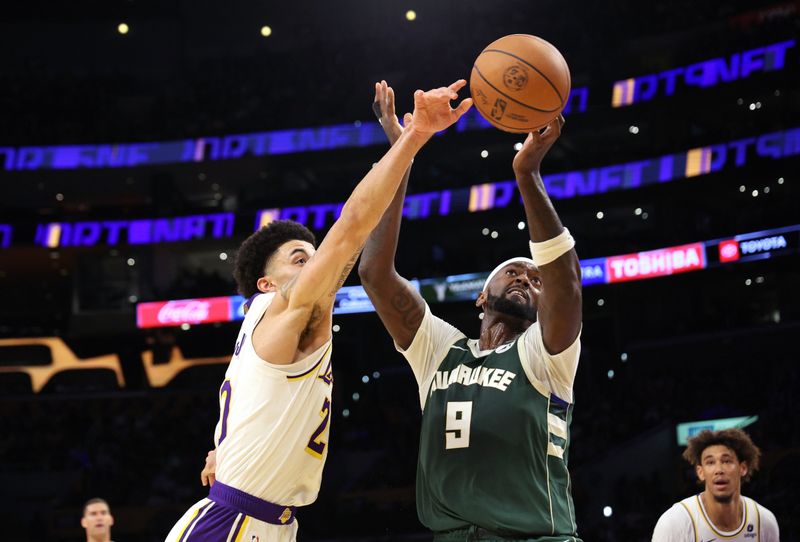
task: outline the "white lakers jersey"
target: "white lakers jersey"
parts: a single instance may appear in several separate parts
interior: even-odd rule
[[[215,430],[216,454],[216,476],[219,481],[266,501],[287,506],[299,506],[311,504],[318,495],[324,463],[326,459],[331,407],[332,370],[330,341],[304,359],[289,365],[274,365],[258,357],[252,344],[253,331],[276,294],[259,294],[253,301],[239,332],[234,354],[220,390],[220,419]]]
[[[742,496],[743,514],[739,527],[731,531],[722,531],[716,528],[709,518],[699,495],[694,495],[675,504],[661,516],[654,530],[653,542],[769,542],[779,542],[779,532],[776,518],[770,511],[749,498]]]

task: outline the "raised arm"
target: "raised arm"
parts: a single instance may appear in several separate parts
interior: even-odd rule
[[[554,260],[539,267],[542,283],[542,291],[538,303],[538,317],[545,347],[552,354],[560,353],[573,343],[580,331],[582,316],[581,272],[578,257],[573,248]],[[546,241],[560,235],[564,229],[548,195],[540,173],[541,160],[559,136],[564,122],[563,117],[559,116],[540,133],[537,131],[529,134],[522,148],[514,158],[513,165],[517,183],[522,196],[531,240],[535,243]]]
[[[424,312],[424,300],[409,282],[397,273],[395,267],[395,258],[405,196],[411,165],[405,172],[394,197],[379,223],[369,236],[363,251],[358,271],[363,285],[384,325],[396,343],[403,349],[408,349],[421,323]],[[373,109],[389,140],[390,144],[394,145],[404,132],[395,114],[394,91],[383,81],[377,84]]]
[[[351,270],[369,234],[377,224],[393,197],[414,156],[435,132],[445,129],[461,117],[471,107],[472,99],[465,99],[454,109],[450,107],[450,101],[458,98],[457,91],[467,83],[463,80],[459,80],[448,87],[443,87],[426,92],[416,91],[414,95],[414,107],[413,120],[400,136],[397,141],[356,187],[342,209],[341,216],[332,227],[313,256],[299,274],[295,284],[290,287],[291,293],[286,292],[290,308],[307,306],[316,303],[325,296],[332,298]]]

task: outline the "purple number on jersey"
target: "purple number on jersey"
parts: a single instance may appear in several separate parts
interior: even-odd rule
[[[311,437],[306,448],[306,451],[315,457],[321,458],[327,442],[322,441],[323,433],[328,426],[330,415],[330,399],[326,397],[324,400],[320,415],[323,419],[318,428],[314,432]]]
[[[219,440],[217,446],[225,439],[227,432],[227,421],[229,412],[232,390],[230,380],[225,380],[220,389],[221,417],[221,428]]]

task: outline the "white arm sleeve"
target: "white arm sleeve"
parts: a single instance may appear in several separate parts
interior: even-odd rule
[[[779,529],[776,517],[774,515],[771,511],[762,506],[757,504],[760,516],[761,528],[760,538],[761,542],[780,542]]]
[[[676,503],[672,507],[662,514],[655,527],[653,533],[652,542],[696,542],[694,529],[691,518],[686,510],[680,503]]]
[[[421,409],[424,408],[428,388],[437,368],[453,343],[467,337],[456,328],[432,314],[426,302],[424,317],[410,346],[404,351],[395,342],[395,347],[408,361],[416,378],[419,388]]]
[[[527,364],[536,379],[547,385],[551,393],[569,403],[573,403],[573,386],[581,349],[580,340],[580,332],[573,343],[563,351],[557,354],[550,354],[545,348],[539,323],[535,322],[524,332],[520,342],[520,350],[522,361]]]

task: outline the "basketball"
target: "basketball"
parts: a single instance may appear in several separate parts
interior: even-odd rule
[[[558,49],[548,42],[536,36],[523,34],[512,34],[501,38],[488,45],[478,56],[474,63],[470,78],[470,90],[476,108],[487,121],[501,130],[514,133],[527,133],[544,127],[561,113],[569,97],[571,82],[568,65]]]

